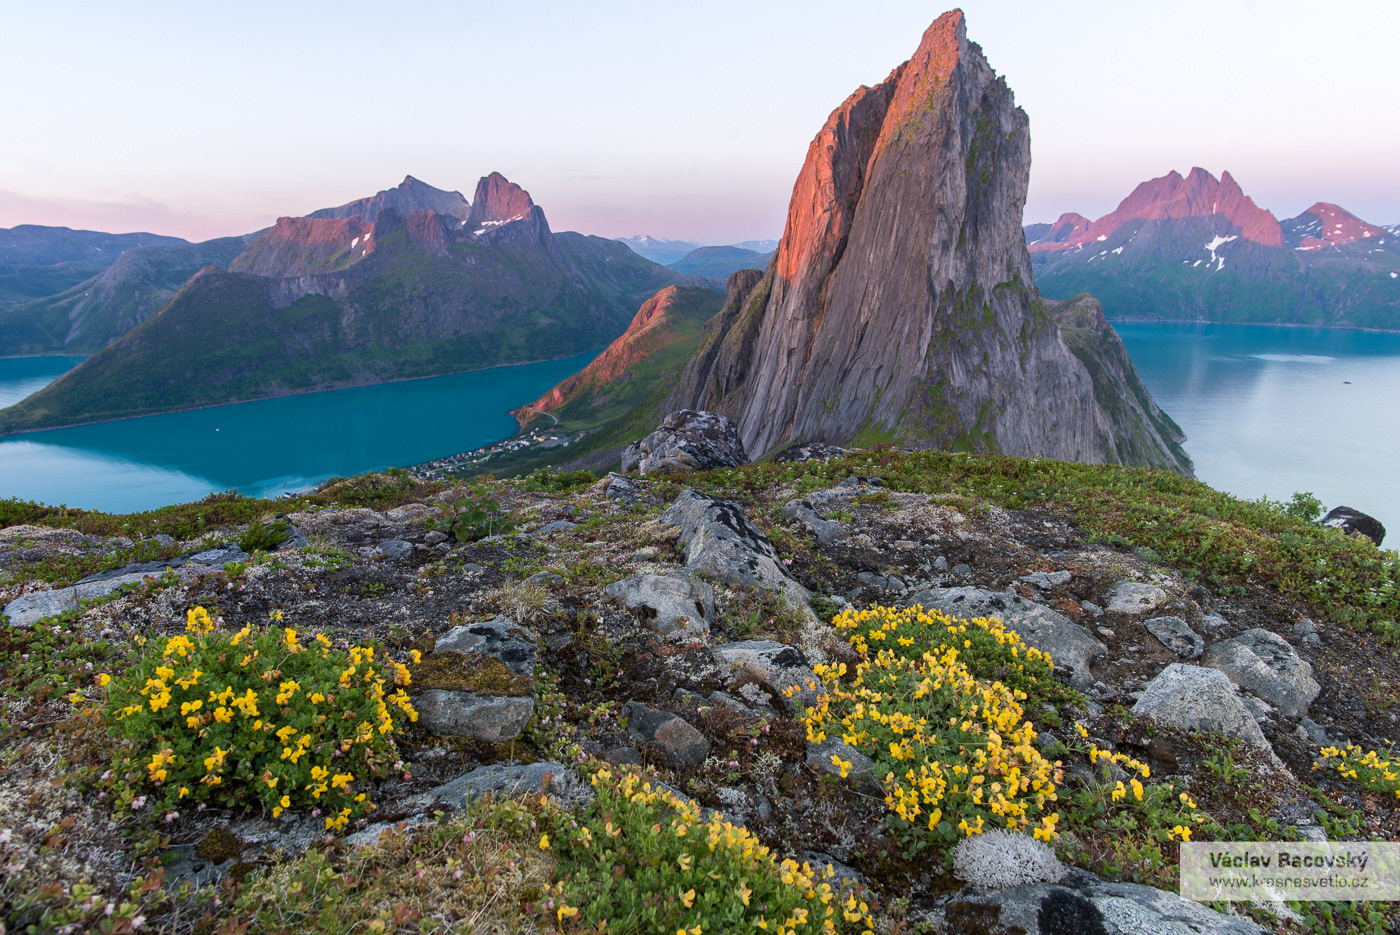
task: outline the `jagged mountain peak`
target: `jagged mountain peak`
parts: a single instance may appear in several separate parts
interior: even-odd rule
[[[1349,211],[1335,204],[1323,202],[1317,202],[1296,217],[1283,223],[1288,244],[1298,250],[1309,251],[1339,246],[1357,241],[1392,236],[1386,228],[1368,223]]]
[[[499,172],[493,172],[478,181],[468,222],[469,226],[481,226],[485,224],[498,224],[527,218],[535,206],[529,194],[523,187],[511,182]]]
[[[393,188],[383,190],[372,196],[355,200],[340,206],[313,211],[307,217],[321,219],[357,217],[365,221],[374,222],[382,210],[391,206],[404,215],[414,211],[433,211],[440,215],[463,219],[469,215],[470,205],[461,192],[438,189],[410,175],[406,175],[403,182]]]

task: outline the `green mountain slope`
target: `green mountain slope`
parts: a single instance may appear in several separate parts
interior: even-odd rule
[[[601,345],[621,333],[637,304],[660,287],[684,279],[612,241],[571,234],[553,235],[537,206],[529,216],[476,235],[463,232],[458,221],[425,211],[404,216],[388,207],[376,219],[373,251],[353,265],[334,273],[283,279],[205,268],[180,290],[164,308],[43,391],[0,413],[0,433],[59,426],[297,393],[425,376],[572,355]]]
[[[668,268],[681,273],[723,278],[740,269],[765,269],[773,254],[772,250],[765,253],[734,246],[709,246],[695,249],[677,261],[668,264]]]
[[[169,245],[186,244],[181,238],[144,233],[119,234],[35,225],[20,225],[9,229],[0,229],[0,307],[28,302],[62,292],[96,275],[114,263],[124,252],[141,246],[163,244]]]
[[[135,247],[127,250],[99,274],[57,294],[0,311],[0,356],[59,353],[92,353],[104,347],[160,309],[191,276],[207,265],[225,266],[245,248],[244,237],[230,237],[197,244],[179,243]]]

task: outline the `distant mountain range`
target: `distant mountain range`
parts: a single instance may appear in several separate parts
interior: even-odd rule
[[[1093,221],[1076,213],[1064,214],[1052,224],[1031,224],[1024,229],[1037,287],[1048,297],[1066,299],[1086,291],[1098,296],[1109,318],[1299,324],[1400,330],[1400,225],[1384,227],[1368,223],[1335,204],[1319,202],[1298,216],[1281,222],[1251,200],[1227,171],[1218,179],[1197,167],[1185,177],[1176,172],[1142,183],[1111,213]]]
[[[79,238],[59,229],[9,238],[28,253],[0,239],[0,261],[19,269],[22,258],[92,263],[92,250],[126,248],[104,270],[57,295],[0,309],[0,354],[91,351],[93,356],[49,387],[0,413],[0,433],[49,427],[568,356],[604,345],[623,332],[641,301],[669,284],[711,288],[712,280],[672,272],[610,239],[551,231],[544,213],[524,189],[495,173],[480,180],[472,202],[408,176],[397,188],[300,218],[283,218],[259,234],[195,244],[167,238],[174,243]]]
[[[703,245],[693,242],[656,238],[646,235],[626,238],[617,238],[640,255],[683,273],[714,277],[723,279],[738,269],[762,267],[778,246],[778,240],[753,240],[730,245]]]

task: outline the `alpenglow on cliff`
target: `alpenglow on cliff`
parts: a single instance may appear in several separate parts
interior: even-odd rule
[[[874,88],[860,88],[835,110],[811,144],[793,191],[785,231],[774,261],[712,319],[667,405],[718,411],[735,419],[752,458],[788,443],[818,441],[842,445],[887,441],[910,447],[964,448],[1079,461],[1150,465],[1190,474],[1179,428],[1152,402],[1111,328],[1094,318],[1094,334],[1067,343],[1052,309],[1036,292],[1021,226],[1030,166],[1028,121],[1005,82],[966,37],[963,14],[955,9],[928,28],[915,55]],[[1090,318],[1074,317],[1076,331]]]

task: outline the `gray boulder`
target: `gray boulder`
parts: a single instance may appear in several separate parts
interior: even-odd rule
[[[381,541],[374,551],[379,555],[392,560],[400,559],[409,555],[414,551],[413,544],[404,540],[392,539]]]
[[[1203,654],[1202,663],[1224,673],[1231,682],[1267,701],[1284,715],[1292,717],[1306,714],[1310,705],[1320,692],[1320,686],[1314,678],[1311,665],[1299,657],[1294,649],[1281,637],[1269,631],[1255,628],[1213,645]]]
[[[647,617],[646,626],[664,636],[685,629],[699,635],[708,634],[710,623],[715,617],[715,598],[710,585],[683,571],[674,571],[664,576],[646,574],[633,576],[608,585],[605,590],[608,595],[619,600],[627,607],[640,610]]]
[[[475,799],[488,795],[500,797],[548,794],[566,807],[592,801],[594,794],[590,786],[581,780],[563,764],[551,760],[521,765],[498,764],[480,767],[433,790],[430,794],[436,802],[447,805],[459,810]]]
[[[79,608],[79,601],[95,600],[112,594],[126,585],[139,584],[149,578],[157,578],[166,571],[164,567],[153,573],[129,573],[93,580],[85,579],[70,587],[26,594],[5,605],[2,612],[9,617],[9,625],[28,627],[40,620]]]
[[[622,474],[678,474],[746,464],[749,460],[735,424],[726,417],[709,412],[684,409],[673,412],[664,417],[655,432],[624,449],[621,459]]]
[[[683,719],[671,713],[633,702],[626,704],[623,710],[628,720],[628,735],[638,745],[649,745],[659,752],[671,769],[692,770],[701,766],[709,755],[710,746],[704,735]]]
[[[1381,522],[1366,514],[1346,506],[1339,506],[1330,511],[1318,524],[1324,527],[1339,529],[1349,535],[1362,535],[1369,539],[1377,546],[1381,545],[1386,533],[1385,528]]]
[[[809,501],[800,499],[788,501],[781,514],[785,520],[802,524],[812,531],[821,545],[830,545],[850,538],[850,532],[840,523],[823,519],[817,514]]]
[[[809,666],[802,652],[795,647],[770,640],[750,640],[714,646],[710,654],[718,665],[729,672],[734,681],[747,674],[754,676],[771,688],[776,697],[776,702],[794,716],[802,716],[807,708],[817,703],[821,694],[821,682]]]
[[[637,487],[621,474],[611,472],[593,486],[593,490],[605,499],[614,500],[630,501],[636,497],[638,493]]]
[[[794,603],[804,607],[810,599],[809,592],[786,574],[775,547],[765,534],[750,522],[742,508],[734,502],[688,489],[683,491],[661,517],[661,521],[679,527],[678,543],[686,555],[686,566],[691,572],[708,575],[726,584],[765,588],[783,593]]]
[[[538,653],[535,635],[508,618],[498,617],[493,620],[457,626],[436,641],[433,653],[414,667],[410,691],[417,693],[414,702],[422,727],[435,735],[466,737],[489,742],[500,742],[517,738],[529,721],[535,706],[533,675]]]
[[[1205,646],[1203,638],[1191,629],[1184,619],[1176,616],[1165,616],[1150,619],[1145,622],[1147,630],[1165,646],[1181,657],[1187,659],[1198,659],[1202,654]]]
[[[1265,935],[1262,929],[1247,919],[1222,915],[1202,904],[1185,899],[1176,894],[1143,885],[1107,882],[1079,868],[1070,868],[1060,881],[1033,883],[997,890],[969,887],[958,893],[942,909],[948,931],[1022,932],[1026,935]]]
[[[1136,614],[1150,612],[1168,601],[1168,596],[1164,590],[1154,585],[1130,581],[1121,581],[1109,592],[1106,610],[1111,613]]]
[[[1095,682],[1089,668],[1093,659],[1107,653],[1107,647],[1086,629],[1054,610],[1026,599],[1013,591],[994,592],[971,587],[925,589],[914,594],[901,606],[921,605],[927,609],[936,609],[956,618],[968,619],[986,617],[999,619],[1028,644],[1049,655],[1057,669],[1063,667],[1071,684],[1084,691]]]
[[[1051,590],[1069,582],[1073,576],[1071,572],[1062,570],[1053,572],[1037,572],[1022,576],[1019,580],[1043,590]]]
[[[1231,682],[1218,670],[1174,662],[1147,684],[1131,711],[1135,716],[1151,718],[1167,725],[1194,731],[1215,732],[1240,739],[1260,749],[1273,751],[1258,724],[1237,695]]]

